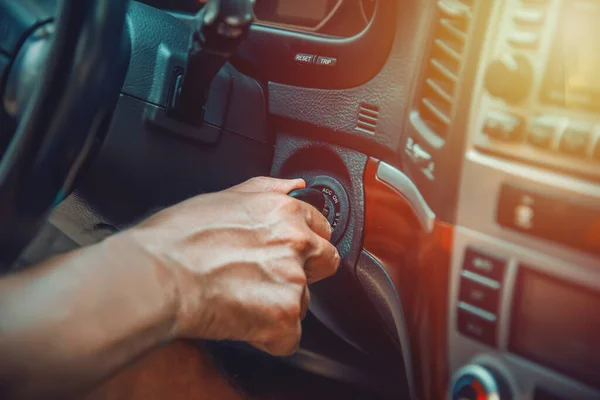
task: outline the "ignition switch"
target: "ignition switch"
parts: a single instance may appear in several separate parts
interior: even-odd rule
[[[350,208],[348,196],[344,188],[338,180],[328,176],[319,176],[307,182],[307,187],[319,190],[327,197],[326,207],[332,207],[332,210],[327,210],[326,215],[331,215],[330,220],[333,229],[331,242],[335,244],[341,239],[346,230],[350,214]]]

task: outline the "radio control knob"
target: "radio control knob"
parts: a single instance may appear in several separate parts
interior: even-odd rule
[[[534,70],[532,65],[526,56],[519,54],[508,54],[488,65],[485,76],[485,87],[490,95],[503,99],[509,103],[516,103],[526,98],[532,88],[534,76]]]
[[[451,400],[512,400],[513,398],[511,391],[506,381],[501,375],[490,368],[475,364],[471,364],[463,367],[457,371],[452,380],[451,395]]]

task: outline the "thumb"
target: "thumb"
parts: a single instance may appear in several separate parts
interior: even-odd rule
[[[294,190],[305,188],[307,183],[302,179],[282,179],[267,177],[255,177],[239,185],[232,187],[229,191],[244,193],[257,193],[272,192],[286,194]]]

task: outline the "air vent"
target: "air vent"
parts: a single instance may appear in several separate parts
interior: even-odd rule
[[[438,0],[437,21],[422,86],[418,107],[419,114],[422,120],[429,129],[441,138],[445,139],[452,120],[454,101],[466,45],[469,28],[473,14],[474,0]]]
[[[361,104],[360,106],[356,128],[358,131],[372,135],[376,133],[376,128],[379,116],[379,107],[367,104]]]

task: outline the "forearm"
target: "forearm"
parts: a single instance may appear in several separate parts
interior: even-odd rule
[[[0,398],[58,395],[80,390],[106,377],[154,346],[169,339],[176,308],[176,290],[174,281],[168,271],[137,249],[135,243],[124,234],[97,245],[56,258],[0,281]]]

